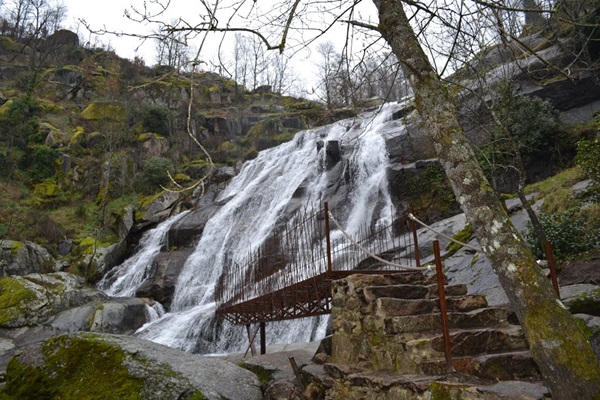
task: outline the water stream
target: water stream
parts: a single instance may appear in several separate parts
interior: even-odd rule
[[[323,127],[298,133],[292,141],[259,153],[257,158],[246,163],[240,172],[219,196],[217,201],[226,201],[220,210],[207,222],[202,235],[193,252],[186,261],[178,280],[171,308],[168,312],[141,328],[135,335],[166,345],[197,353],[221,353],[243,350],[247,344],[245,329],[214,318],[215,305],[214,296],[215,283],[226,264],[238,262],[259,246],[278,224],[286,221],[292,203],[301,201],[303,208],[319,208],[328,198],[332,172],[323,167],[326,155],[323,145],[317,152],[318,142],[337,141],[341,143],[345,171],[347,196],[344,200],[339,219],[344,223],[347,231],[352,233],[365,223],[389,223],[394,213],[386,175],[388,160],[384,139],[380,133],[391,119],[391,114],[398,109],[398,105],[390,103],[377,112]],[[324,337],[327,317],[315,317],[269,324],[267,330],[267,343],[288,343],[313,340]],[[131,295],[133,280],[120,279],[105,288],[108,294]],[[159,242],[148,240],[142,244],[143,249],[139,253],[152,246],[160,248]],[[127,261],[126,270],[135,270],[137,264],[147,261]],[[157,228],[167,230],[175,222],[172,217]]]

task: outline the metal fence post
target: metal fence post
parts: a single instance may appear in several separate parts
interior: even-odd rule
[[[455,372],[452,364],[451,347],[449,332],[449,325],[444,283],[444,277],[442,269],[442,263],[440,253],[439,241],[435,240],[433,243],[436,266],[436,273],[438,290],[439,300],[439,306],[441,315],[445,357],[446,361],[446,367],[447,373]]]

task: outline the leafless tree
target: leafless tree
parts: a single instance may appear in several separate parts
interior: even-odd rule
[[[598,61],[589,55],[590,44],[597,40],[595,20],[598,11],[594,5],[582,0],[546,4],[537,3],[536,10],[525,9],[523,4],[508,0],[493,1],[479,0],[456,2],[445,0],[434,2],[407,0],[373,0],[378,18],[377,23],[361,17],[355,8],[367,3],[358,1],[316,1],[282,0],[275,2],[238,1],[229,4],[224,0],[209,5],[206,0],[199,0],[197,4],[206,12],[201,22],[188,21],[170,29],[185,32],[253,32],[267,49],[293,51],[312,42],[338,22],[345,22],[348,33],[352,27],[368,30],[383,40],[399,61],[404,75],[413,90],[415,106],[434,143],[434,147],[458,201],[472,226],[483,250],[493,267],[525,332],[532,354],[547,382],[555,399],[594,399],[600,391],[600,367],[590,344],[569,313],[557,300],[547,279],[542,274],[531,252],[510,221],[481,168],[459,122],[457,90],[441,78],[471,62],[469,48],[477,52],[503,43],[516,45],[523,52],[544,61],[543,54],[535,51],[518,36],[525,26],[519,22],[523,14],[538,12],[556,27],[567,25],[582,34],[581,46],[575,48],[575,58],[593,63]],[[547,68],[567,76],[574,73],[573,69],[556,68],[548,63]],[[142,11],[144,20],[159,19]],[[557,35],[549,35],[547,40],[557,40]],[[238,26],[232,15],[240,19]],[[219,18],[222,13],[230,17]]]
[[[4,5],[0,4],[3,10],[9,31],[12,37],[20,39],[43,39],[59,28],[66,13],[66,7],[61,1],[55,0],[13,0],[8,4]]]
[[[166,33],[156,32],[155,42],[156,56],[156,62],[158,65],[167,66],[179,70],[185,68],[190,61],[191,55],[191,50],[187,43],[187,39],[184,33],[172,31],[166,31]],[[172,24],[176,25],[177,21],[173,21]]]

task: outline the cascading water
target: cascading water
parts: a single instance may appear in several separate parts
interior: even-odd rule
[[[141,285],[148,276],[155,260],[166,240],[166,236],[171,226],[185,216],[190,211],[185,211],[170,217],[155,228],[145,233],[139,243],[139,249],[135,254],[120,265],[114,268],[98,282],[97,287],[109,295],[121,297],[131,297],[135,296],[136,289]]]
[[[214,319],[215,304],[214,297],[215,284],[225,265],[239,262],[264,241],[278,223],[289,217],[286,213],[293,199],[297,201],[298,189],[302,187],[303,208],[318,208],[328,199],[326,193],[332,182],[327,169],[322,167],[325,151],[323,147],[317,152],[317,142],[339,141],[345,149],[351,148],[345,167],[348,171],[342,175],[350,177],[348,196],[344,202],[345,216],[340,218],[350,233],[356,231],[361,224],[370,223],[390,222],[394,212],[387,185],[386,171],[388,163],[385,141],[379,132],[399,106],[395,104],[387,104],[377,111],[352,120],[347,120],[325,127],[298,133],[292,141],[259,153],[257,158],[246,163],[239,174],[219,196],[218,200],[226,203],[207,223],[194,251],[187,260],[178,279],[171,309],[160,318],[143,326],[137,333],[140,337],[188,351],[203,353],[221,353],[241,350],[248,342],[241,328]],[[269,324],[267,342],[272,343],[287,343],[313,340],[324,335],[327,318],[315,317]]]

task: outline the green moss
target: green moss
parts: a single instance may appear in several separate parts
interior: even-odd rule
[[[272,378],[272,372],[269,371],[262,366],[245,363],[237,363],[238,366],[247,370],[255,374],[259,380],[261,388],[265,388]]]
[[[47,180],[39,184],[35,185],[33,192],[35,196],[44,197],[54,197],[58,195],[61,189],[53,180]]]
[[[598,315],[600,310],[600,289],[595,289],[594,291],[587,292],[568,301],[567,306],[570,312],[574,314],[581,313],[591,314],[594,315]]]
[[[525,305],[529,311],[525,316],[523,323],[525,329],[529,332],[527,339],[534,359],[540,359],[552,357],[552,367],[563,371],[563,376],[575,376],[579,381],[600,382],[600,370],[596,360],[596,356],[580,328],[568,318],[561,314],[563,310],[557,310],[553,303],[541,304],[537,302],[533,305]],[[549,326],[548,321],[553,321]]]
[[[0,108],[0,116],[2,116],[6,114],[11,109],[14,102],[12,99],[8,99]]]
[[[152,139],[162,140],[165,138],[164,137],[158,134],[154,133],[142,133],[137,137],[137,141],[139,142],[143,142]]]
[[[7,371],[6,393],[17,398],[44,399],[56,398],[69,399],[79,399],[83,398],[98,399],[141,399],[141,392],[145,381],[141,378],[133,377],[126,368],[125,363],[127,355],[118,347],[100,340],[90,340],[91,336],[85,338],[61,336],[44,342],[42,350],[46,359],[45,365],[39,366],[31,366],[21,362],[18,356],[10,360]]]
[[[42,111],[49,113],[52,113],[57,114],[63,111],[64,109],[65,108],[57,104],[47,100],[40,100],[39,104]]]
[[[430,400],[458,400],[462,398],[461,394],[467,386],[463,386],[454,384],[446,384],[442,382],[433,382],[429,387],[432,396]]]
[[[37,298],[36,293],[32,290],[26,287],[24,283],[24,278],[18,277],[7,277],[0,280],[0,325],[4,326],[16,320],[22,313],[22,311],[26,309],[28,304]]]
[[[153,195],[144,197],[140,200],[140,207],[143,208],[147,207],[149,205],[158,198],[166,192],[163,191],[161,191]]]
[[[85,133],[84,127],[78,126],[72,130],[72,136],[70,140],[70,144],[72,144],[77,143],[80,139]]]
[[[452,238],[460,242],[465,243],[473,236],[473,229],[471,225],[467,224],[463,229],[454,234]],[[449,257],[455,253],[463,247],[463,245],[450,241],[446,247],[448,251],[445,257]]]
[[[13,256],[18,254],[19,250],[23,247],[23,243],[18,241],[13,241],[8,243],[10,243],[8,250],[10,250],[10,251]]]
[[[123,105],[119,103],[115,102],[107,102],[103,103],[99,102],[95,102],[88,105],[81,113],[81,115],[84,119],[96,121],[101,120],[109,120],[117,122],[122,122],[125,118],[125,110]]]

